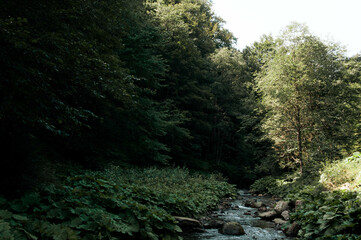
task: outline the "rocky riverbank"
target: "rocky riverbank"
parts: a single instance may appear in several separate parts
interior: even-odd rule
[[[282,226],[284,225],[289,218],[289,214],[293,207],[290,203],[283,201],[279,198],[275,198],[259,195],[253,195],[246,191],[240,190],[236,200],[226,199],[219,205],[219,210],[213,212],[198,221],[203,228],[200,233],[199,224],[197,228],[198,233],[187,233],[183,236],[185,240],[206,239],[218,240],[229,239],[243,239],[241,240],[254,239],[272,240],[279,239],[290,239],[294,234],[290,232],[286,232],[291,228],[286,228],[285,233],[281,231]],[[286,233],[290,236],[288,237],[284,234]]]

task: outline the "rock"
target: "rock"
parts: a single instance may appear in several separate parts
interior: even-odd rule
[[[272,199],[276,201],[282,200],[281,199],[281,198],[276,196],[272,196]]]
[[[266,206],[263,206],[257,209],[259,210],[257,211],[262,212],[266,212],[268,210]]]
[[[198,220],[190,218],[182,217],[175,216],[175,218],[178,222],[178,226],[184,231],[182,232],[204,232],[203,225]]]
[[[246,200],[245,203],[245,207],[252,207],[255,201],[253,200]]]
[[[254,220],[256,221],[252,221],[251,225],[252,227],[256,227],[264,229],[271,228],[276,228],[275,223],[269,221],[261,220]]]
[[[298,234],[299,229],[300,231],[300,226],[296,223],[298,222],[294,222],[289,228],[284,231],[285,235],[291,237],[296,237]]]
[[[245,233],[244,229],[243,228],[239,223],[235,222],[228,222],[224,224],[220,230],[220,234],[221,233],[225,235],[244,235]]]
[[[213,228],[213,229],[217,228],[218,229],[222,227],[224,223],[224,221],[219,219],[209,219],[211,220],[207,220],[203,222],[203,224],[204,228],[208,229]]]
[[[264,220],[273,220],[278,215],[276,211],[272,210],[273,211],[269,211],[261,213],[258,214],[259,217]]]
[[[281,215],[282,216],[284,220],[288,221],[290,218],[290,211],[288,210],[286,210],[282,212]]]
[[[259,201],[255,202],[254,201],[253,206],[255,208],[259,208],[267,206],[262,202],[257,202]]]
[[[288,222],[280,218],[275,218],[273,221],[274,223],[282,225],[283,224],[287,223]]]
[[[231,200],[229,199],[223,199],[222,203],[218,205],[218,209],[220,210],[224,210],[232,208],[231,207]]]
[[[280,214],[284,211],[289,209],[289,202],[287,201],[279,201],[276,203],[276,207],[275,205],[274,210],[278,213],[276,214]]]
[[[296,209],[302,205],[303,203],[303,201],[301,200],[296,200],[295,203],[295,209]]]

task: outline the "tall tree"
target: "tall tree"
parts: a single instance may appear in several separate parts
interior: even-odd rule
[[[360,106],[361,98],[361,55],[358,54],[354,56],[345,60],[346,76],[347,81],[350,83],[351,87],[355,93],[355,97],[351,103],[350,107],[354,108],[354,113],[353,118],[354,120],[351,131],[354,133],[349,135],[349,139],[353,142],[351,149],[346,149],[350,152],[355,151],[361,151],[361,104]]]
[[[348,82],[344,77],[345,72],[342,62],[343,57],[341,49],[336,44],[326,44],[311,34],[305,26],[298,24],[293,24],[288,27],[280,38],[280,43],[277,47],[274,57],[269,60],[258,75],[258,85],[263,94],[263,104],[268,108],[267,119],[263,124],[273,138],[280,154],[284,166],[292,166],[296,163],[302,172],[303,167],[310,159],[317,160],[332,159],[340,154],[340,150],[347,142],[347,127],[350,123],[350,116],[353,112],[350,106],[354,95]]]
[[[88,167],[100,166],[111,161],[121,161],[153,163],[166,161],[168,148],[160,139],[165,133],[165,129],[176,125],[165,106],[155,100],[154,95],[160,85],[160,78],[166,73],[166,66],[156,50],[161,43],[162,34],[148,13],[143,0],[101,2],[92,0],[78,1],[29,1],[17,0],[0,3],[0,76],[0,143],[3,155],[1,173],[4,189],[11,189],[7,184],[25,184],[13,178],[25,176],[30,181],[38,176],[47,175],[54,164],[45,163],[54,161],[62,162],[66,161],[79,162]],[[12,173],[9,178],[6,173]]]
[[[208,160],[204,161],[207,157],[209,139],[212,129],[212,115],[215,110],[211,100],[213,96],[211,89],[211,85],[213,81],[210,75],[210,69],[208,56],[218,48],[225,46],[231,46],[234,41],[233,35],[222,27],[222,20],[215,16],[211,9],[210,1],[200,0],[164,1],[159,0],[157,1],[149,1],[149,6],[154,9],[153,14],[154,18],[159,22],[160,27],[165,34],[164,43],[160,50],[163,58],[168,65],[168,72],[164,79],[163,86],[157,94],[158,98],[162,101],[166,99],[176,108],[180,116],[185,116],[182,127],[189,130],[187,135],[185,131],[174,131],[166,138],[171,148],[171,155],[176,162],[189,166],[200,167],[209,167]]]
[[[261,165],[269,160],[273,160],[270,140],[266,138],[264,133],[261,128],[261,121],[263,116],[259,111],[260,106],[257,101],[257,97],[253,88],[253,81],[242,53],[235,49],[229,48],[223,48],[218,50],[210,56],[214,81],[212,85],[212,91],[214,95],[213,101],[216,109],[212,125],[212,133],[210,141],[210,149],[209,154],[212,155],[214,160],[221,170],[223,168],[233,169],[231,177],[240,180],[245,184],[247,180],[252,181],[260,172],[259,170]]]

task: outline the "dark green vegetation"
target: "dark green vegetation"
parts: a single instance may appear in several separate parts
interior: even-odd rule
[[[173,164],[206,171],[219,170],[236,183],[243,185],[251,183],[259,173],[255,168],[262,160],[272,156],[271,143],[264,135],[260,128],[260,116],[252,87],[253,77],[240,52],[232,48],[234,41],[232,34],[222,27],[223,21],[212,13],[209,1],[201,0],[167,1],[120,0],[102,1],[27,1],[2,1],[0,8],[0,141],[2,160],[0,171],[2,186],[0,191],[10,194],[30,188],[38,183],[33,180],[49,181],[57,170],[54,163],[75,163],[95,169],[111,163],[144,166]]]
[[[257,85],[266,114],[263,123],[264,129],[273,140],[279,166],[293,173],[285,173],[280,176],[268,176],[255,181],[251,186],[252,191],[276,195],[292,201],[302,200],[303,204],[291,216],[291,221],[297,222],[301,228],[298,234],[301,239],[361,239],[360,177],[361,173],[359,153],[355,153],[349,158],[353,151],[360,150],[360,95],[360,57],[356,56],[349,58],[345,57],[342,48],[336,44],[324,42],[310,33],[305,25],[293,24],[287,28],[281,36],[274,40],[270,37],[266,37],[259,43],[255,44],[253,49],[263,57],[256,78]]]
[[[175,216],[198,216],[215,207],[221,198],[235,196],[235,187],[219,179],[219,176],[190,174],[187,170],[177,168],[173,169],[159,169],[153,168],[120,170],[116,166],[102,172],[90,171],[81,171],[70,173],[62,177],[61,181],[56,184],[48,185],[41,188],[36,192],[25,194],[22,198],[10,201],[0,198],[0,236],[1,240],[48,239],[64,240],[73,239],[178,239],[178,234],[181,230],[176,224]]]
[[[234,48],[235,38],[223,25],[223,21],[212,12],[210,0],[153,0],[65,1],[45,0],[33,1],[15,0],[0,2],[0,192],[6,200],[1,200],[0,230],[10,239],[28,238],[83,239],[142,238],[158,239],[178,236],[173,215],[196,216],[214,207],[219,199],[231,193],[233,188],[213,176],[203,177],[188,174],[186,170],[138,170],[147,167],[184,167],[204,173],[217,171],[239,186],[246,187],[261,176],[294,171],[292,175],[282,178],[269,177],[255,182],[253,186],[255,190],[296,198],[310,195],[312,191],[322,192],[323,188],[332,189],[341,184],[345,188],[358,189],[360,178],[356,160],[333,163],[361,149],[361,115],[361,56],[346,57],[340,45],[323,41],[309,32],[306,26],[292,23],[279,37],[266,36],[241,52]],[[356,205],[346,203],[357,199],[356,194],[335,192],[315,195],[320,202],[311,199],[304,211],[293,216],[302,223],[306,230],[300,235],[312,238],[329,234],[357,234],[358,210],[354,210]],[[313,212],[321,204],[328,206],[339,206],[339,210],[325,210],[326,214]],[[328,196],[340,196],[334,202],[327,200]],[[308,215],[313,217],[310,223],[305,224]],[[67,168],[74,169],[65,178]],[[322,185],[317,185],[322,171]],[[332,230],[334,225],[341,226],[338,230]]]
[[[257,180],[251,187],[252,191],[277,195],[291,201],[302,200],[303,204],[297,208],[295,213],[291,214],[291,221],[295,221],[299,223],[301,227],[299,234],[300,239],[348,239],[361,239],[361,190],[360,186],[361,170],[361,153],[356,153],[352,156],[339,161],[325,164],[320,173],[306,176],[301,176],[298,174],[287,174],[282,177],[268,177]]]

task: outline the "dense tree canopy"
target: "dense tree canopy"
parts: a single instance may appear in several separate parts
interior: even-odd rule
[[[236,39],[224,26],[224,21],[212,12],[212,0],[64,0],[0,1],[0,238],[12,239],[178,239],[180,229],[174,216],[197,217],[216,207],[222,198],[235,196],[236,188],[226,180],[246,188],[258,178],[252,190],[279,195],[297,191],[290,199],[307,195],[312,204],[294,214],[307,229],[301,235],[320,236],[325,232],[348,234],[359,233],[359,196],[346,193],[337,197],[317,196],[326,200],[324,209],[314,199],[315,185],[312,181],[322,173],[317,184],[324,183],[328,186],[359,188],[361,183],[360,170],[361,154],[356,153],[342,161],[335,161],[361,149],[361,56],[346,57],[342,48],[337,44],[324,41],[309,32],[306,26],[296,23],[287,27],[279,37],[264,35],[260,40],[240,51],[234,47]],[[295,171],[284,178],[272,176],[287,171]],[[314,225],[310,227],[309,215]]]
[[[359,124],[360,57],[345,58],[337,45],[327,44],[296,24],[278,39],[268,35],[241,52],[233,47],[236,39],[223,25],[223,20],[214,14],[210,0],[181,0],[173,1],[159,0],[111,1],[101,2],[92,0],[76,1],[15,1],[1,2],[0,14],[0,143],[3,154],[1,172],[3,189],[21,189],[10,185],[35,185],[37,180],[43,181],[50,180],[60,164],[80,164],[89,168],[101,168],[111,163],[123,165],[162,165],[173,164],[208,171],[221,171],[236,183],[247,184],[259,175],[276,169],[275,149],[283,165],[303,161],[309,162],[334,158],[360,147]]]
[[[258,75],[258,86],[263,94],[262,101],[268,110],[267,117],[264,126],[272,137],[278,150],[282,164],[286,166],[294,166],[295,163],[300,166],[301,171],[305,162],[314,161],[322,161],[335,159],[340,154],[342,149],[348,149],[352,144],[355,122],[358,113],[357,108],[358,98],[357,93],[348,80],[344,63],[345,59],[339,47],[334,44],[326,44],[308,32],[307,27],[297,24],[289,26],[280,38],[274,55],[264,66],[262,70]]]
[[[8,184],[24,183],[35,184],[34,179],[52,178],[50,172],[56,172],[56,163],[74,163],[93,168],[101,167],[110,163],[138,165],[167,164],[172,163],[202,170],[220,170],[238,183],[256,176],[253,169],[266,155],[271,145],[263,136],[252,86],[253,76],[245,66],[242,54],[231,46],[236,41],[231,33],[223,27],[223,21],[211,11],[211,2],[205,0],[157,1],[114,1],[100,2],[91,0],[58,2],[52,1],[25,2],[19,0],[1,3],[0,36],[1,46],[0,61],[1,75],[0,96],[0,118],[1,146],[3,150],[2,176],[9,172],[14,173],[11,178],[4,177],[3,187],[9,189]]]

